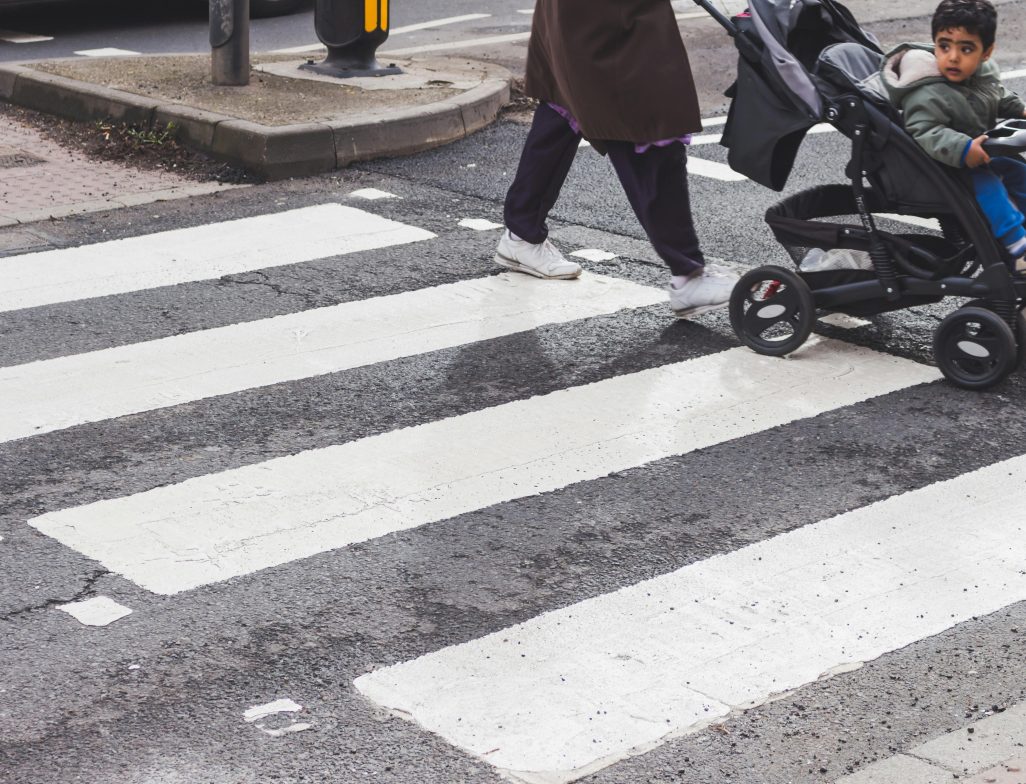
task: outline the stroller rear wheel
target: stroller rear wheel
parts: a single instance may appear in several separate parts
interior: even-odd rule
[[[934,342],[934,356],[941,371],[954,385],[971,390],[980,390],[992,386],[1002,380],[1017,365],[1018,351],[1016,337],[1006,322],[994,312],[984,308],[968,306],[954,311],[942,320],[935,333]]]
[[[784,356],[799,348],[810,335],[816,319],[815,302],[810,288],[799,275],[783,267],[767,265],[746,273],[734,287],[729,304],[729,311],[732,327],[740,340],[759,354],[774,356]]]

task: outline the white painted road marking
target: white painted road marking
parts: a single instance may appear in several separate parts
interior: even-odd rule
[[[67,613],[84,625],[102,627],[131,614],[133,610],[116,602],[108,597],[100,596],[86,600],[59,605],[55,608]]]
[[[0,369],[0,442],[292,380],[303,379],[533,329],[546,324],[561,323],[664,302],[666,292],[618,279],[588,274],[570,285],[555,285],[518,273],[487,277],[134,344]]]
[[[93,57],[130,56],[136,56],[141,55],[141,52],[109,47],[93,49],[75,51],[74,54],[82,56]]]
[[[488,231],[503,228],[503,225],[486,219],[466,218],[459,221],[458,226],[478,231]]]
[[[815,340],[787,360],[765,358],[744,347],[446,419],[203,477],[133,495],[46,514],[31,520],[30,525],[155,593],[172,594],[526,496],[542,493],[720,443],[938,378],[932,368],[849,344]]]
[[[486,13],[473,13],[432,20],[425,22],[412,24],[394,28],[389,31],[390,35],[400,35],[418,31],[456,24],[469,21],[477,21],[483,19],[490,18],[491,15]]]
[[[347,195],[351,197],[361,198],[367,200],[395,199],[402,198],[395,194],[375,188],[365,188],[352,191]]]
[[[390,29],[389,36],[401,35],[424,30],[436,28],[469,21],[475,21],[491,17],[488,13],[472,13],[403,26]],[[300,53],[324,49],[324,44],[320,43],[311,44],[272,50],[271,53],[278,54],[285,54]]]
[[[384,51],[379,54],[386,56],[400,56],[440,51],[457,50],[467,48],[474,48],[504,43],[524,42],[530,38],[530,33],[517,33],[495,36],[434,44],[402,49]]]
[[[877,217],[886,219],[936,231],[941,231],[941,226],[938,220],[933,218],[925,218],[917,216],[896,214],[892,213],[879,213]]]
[[[19,44],[43,42],[53,40],[51,36],[44,36],[5,30],[0,30],[0,41]]]
[[[436,236],[428,231],[392,221],[358,209],[333,203],[283,212],[59,250],[51,250],[0,259],[0,311],[8,311],[214,278],[221,276],[425,240]]]
[[[499,632],[358,678],[354,684],[365,695],[523,781],[566,782],[651,748],[669,738],[697,730],[735,709],[749,706],[937,634],[967,620],[1026,599],[1026,457],[1020,457],[924,489],[904,494],[617,591],[572,605]]]
[[[687,162],[688,175],[695,175],[725,181],[739,182],[748,180],[748,178],[732,169],[728,165],[688,155]]]
[[[611,253],[602,249],[586,248],[571,252],[570,256],[582,258],[589,261],[596,262],[600,262],[609,261],[617,258],[616,254]]]
[[[819,318],[820,322],[837,327],[847,329],[855,329],[871,325],[872,322],[841,313],[831,313]]]
[[[251,707],[244,712],[243,717],[248,724],[278,713],[294,713],[302,711],[302,706],[290,699],[286,698],[282,698],[271,702]]]

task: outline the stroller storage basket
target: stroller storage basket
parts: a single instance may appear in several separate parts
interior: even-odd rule
[[[775,237],[787,249],[796,265],[800,263],[810,249],[817,248],[825,250],[844,249],[866,252],[871,250],[871,235],[855,217],[853,222],[834,222],[822,219],[857,216],[859,212],[852,187],[842,184],[832,184],[809,189],[790,196],[769,209],[765,218]],[[964,273],[973,262],[963,247],[941,236],[919,233],[896,234],[876,229],[876,238],[884,244],[902,274],[925,279],[936,280]],[[868,188],[864,194],[866,208],[872,213],[897,212],[877,191]],[[937,216],[917,214],[918,218],[929,218]]]

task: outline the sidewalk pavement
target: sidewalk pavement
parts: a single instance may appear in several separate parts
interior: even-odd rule
[[[293,55],[252,55],[251,84],[237,88],[212,85],[209,55],[152,55],[97,58],[74,58],[0,65],[0,99],[26,108],[79,121],[109,120],[159,132],[174,123],[179,139],[191,147],[270,179],[309,175],[342,168],[355,161],[384,156],[408,154],[459,139],[493,122],[510,97],[511,74],[498,66],[459,58],[409,58],[396,61],[405,73],[398,76],[339,80],[299,69],[305,61]]]
[[[0,113],[0,228],[65,217],[74,214],[102,211],[127,206],[217,192],[242,186],[212,182],[198,182],[168,173],[139,170],[124,165],[88,159],[85,155],[50,141],[37,130]],[[27,250],[43,242],[29,233],[5,232],[0,235],[0,253]]]
[[[1001,712],[997,712],[968,726],[941,736],[906,752],[872,764],[857,772],[838,780],[835,784],[961,784],[1026,784],[1026,704],[1019,704]]]
[[[359,160],[411,153],[454,141],[490,124],[509,101],[512,75],[498,66],[457,58],[409,58],[398,62],[405,74],[381,78],[339,80],[300,70],[296,55],[253,56],[251,84],[244,87],[215,87],[210,81],[210,55],[168,55],[69,59],[0,65],[0,101],[77,121],[110,120],[160,132],[173,122],[180,140],[193,148],[271,180],[331,171]],[[97,162],[47,139],[42,133],[9,115],[0,114],[0,228],[76,214],[221,191],[246,186],[197,182],[166,172],[142,171],[109,161]],[[37,242],[29,232],[0,236],[0,254],[23,250]]]

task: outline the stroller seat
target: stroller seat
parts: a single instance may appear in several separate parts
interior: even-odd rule
[[[826,47],[819,56],[815,69],[816,75],[835,87],[844,90],[855,90],[878,109],[891,117],[896,117],[898,113],[889,100],[880,73],[885,57],[879,52],[857,43],[847,42]]]

